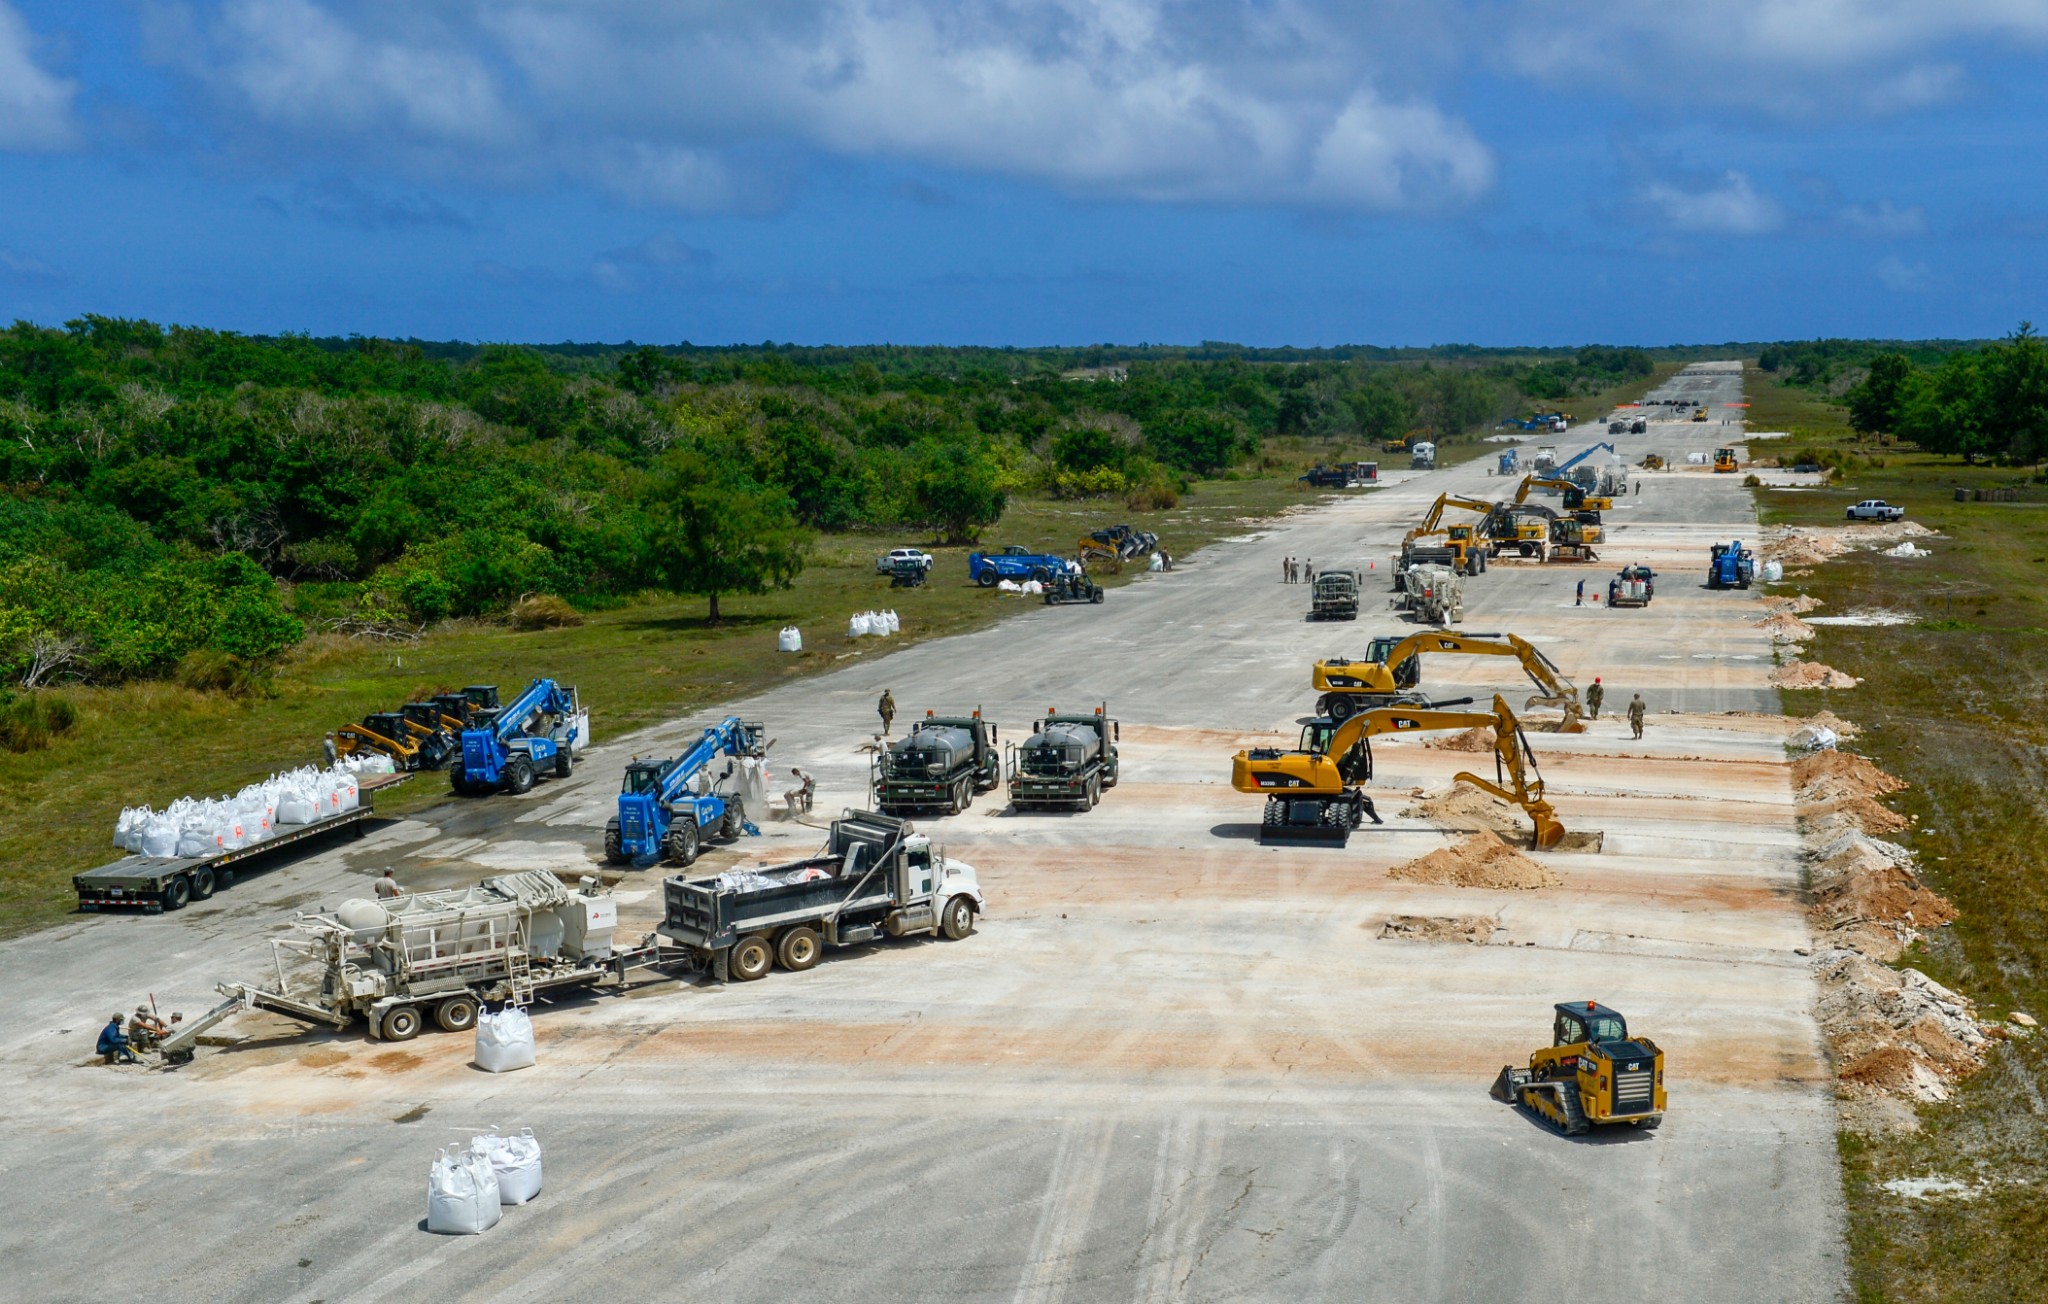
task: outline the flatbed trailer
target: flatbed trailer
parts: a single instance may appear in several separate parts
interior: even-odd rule
[[[268,868],[259,863],[281,849],[313,840],[349,827],[361,837],[363,821],[373,816],[373,794],[411,780],[412,772],[358,777],[359,805],[354,809],[298,826],[240,848],[199,857],[156,857],[133,854],[73,877],[80,912],[135,908],[150,915],[180,909],[191,900],[204,900],[235,883],[246,868]]]

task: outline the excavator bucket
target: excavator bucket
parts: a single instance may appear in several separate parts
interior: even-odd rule
[[[1558,845],[1564,838],[1566,830],[1556,817],[1554,811],[1547,802],[1537,801],[1526,807],[1526,812],[1531,819],[1534,827],[1534,846],[1538,849],[1549,849]]]

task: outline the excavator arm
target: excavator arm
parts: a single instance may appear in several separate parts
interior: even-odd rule
[[[1434,630],[1414,633],[1393,646],[1379,667],[1386,691],[1391,693],[1400,682],[1400,668],[1409,658],[1428,653],[1506,656],[1515,657],[1539,691],[1525,701],[1525,709],[1540,706],[1560,709],[1565,713],[1559,732],[1583,732],[1578,691],[1539,648],[1514,634],[1498,635]],[[1312,678],[1317,691],[1330,691],[1329,668],[1339,666],[1334,662],[1317,662]],[[1356,667],[1340,667],[1356,677]]]
[[[1454,777],[1520,807],[1533,823],[1535,846],[1547,849],[1561,842],[1566,831],[1545,798],[1543,781],[1519,721],[1503,697],[1496,695],[1492,712],[1456,711],[1415,707],[1383,707],[1364,712],[1335,727],[1318,751],[1247,751],[1236,754],[1232,784],[1238,791],[1333,799],[1370,776],[1369,739],[1387,734],[1491,727],[1495,734],[1496,776],[1491,780],[1463,771]]]
[[[1438,531],[1445,510],[1454,507],[1472,511],[1484,516],[1490,514],[1496,505],[1489,501],[1447,494],[1441,494],[1426,514],[1421,525],[1411,532],[1411,536],[1432,534]]]

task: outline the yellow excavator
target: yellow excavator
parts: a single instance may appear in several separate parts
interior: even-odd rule
[[[1532,474],[1524,477],[1513,500],[1514,504],[1519,505],[1526,503],[1532,489],[1553,489],[1560,493],[1565,511],[1577,515],[1581,520],[1596,524],[1601,520],[1600,513],[1614,508],[1611,496],[1590,493],[1581,486],[1569,480],[1541,477]]]
[[[1304,724],[1297,749],[1261,748],[1237,752],[1233,758],[1232,785],[1239,792],[1264,794],[1267,798],[1261,826],[1261,842],[1344,843],[1366,818],[1381,822],[1360,786],[1373,775],[1370,738],[1390,733],[1493,728],[1495,736],[1496,777],[1492,782],[1462,771],[1454,777],[1522,808],[1534,825],[1534,846],[1544,849],[1556,846],[1567,832],[1544,797],[1544,785],[1519,721],[1503,698],[1496,694],[1492,712],[1401,706],[1380,707],[1360,713],[1341,723],[1323,717]]]
[[[1442,526],[1444,512],[1453,507],[1474,512],[1485,518],[1495,511],[1496,505],[1490,501],[1447,494],[1440,495],[1417,527],[1409,531],[1403,539],[1396,572],[1397,590],[1409,565],[1427,561],[1449,565],[1459,574],[1476,575],[1486,569],[1486,545],[1480,529],[1473,525]]]
[[[1547,656],[1526,640],[1512,634],[1456,632],[1440,629],[1399,636],[1381,636],[1370,641],[1363,659],[1331,658],[1315,662],[1311,683],[1320,694],[1315,712],[1340,723],[1363,711],[1384,706],[1430,706],[1425,696],[1414,691],[1420,679],[1422,653],[1515,657],[1539,691],[1526,700],[1524,709],[1543,707],[1562,709],[1565,717],[1557,732],[1584,732],[1578,691]]]
[[[1595,1125],[1628,1123],[1647,1130],[1659,1126],[1666,1104],[1664,1052],[1647,1037],[1631,1037],[1621,1013],[1592,1001],[1556,1004],[1552,1046],[1533,1052],[1527,1069],[1504,1066],[1489,1092],[1494,1099],[1530,1110],[1565,1135],[1582,1135]]]

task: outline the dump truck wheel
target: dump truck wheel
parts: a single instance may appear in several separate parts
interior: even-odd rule
[[[973,929],[974,913],[971,900],[964,896],[955,896],[947,902],[941,917],[941,930],[947,939],[959,940],[967,936]]]
[[[731,950],[729,969],[732,979],[739,981],[754,981],[766,975],[774,964],[774,950],[765,937],[751,936],[740,940]]]
[[[161,891],[160,898],[162,908],[166,913],[183,908],[191,899],[191,885],[188,879],[181,875],[170,880]]]
[[[417,1037],[421,1031],[423,1021],[417,1006],[401,1005],[392,1008],[383,1016],[381,1031],[383,1040],[395,1042],[407,1041]]]
[[[191,877],[191,895],[194,900],[207,900],[214,894],[217,885],[215,876],[211,869],[203,868],[194,872]]]
[[[607,862],[615,864],[623,863],[628,859],[623,850],[622,836],[618,819],[614,817],[607,822],[604,835],[604,851]]]
[[[535,778],[531,762],[523,757],[515,757],[505,766],[505,783],[509,792],[517,796],[529,792],[534,785]]]
[[[676,865],[686,867],[693,863],[698,855],[700,847],[699,831],[694,819],[683,817],[677,819],[672,825],[666,840],[665,849],[669,860]]]
[[[822,945],[818,933],[807,927],[795,927],[784,932],[778,940],[776,948],[776,960],[785,971],[801,972],[812,968],[818,963],[822,953]]]
[[[455,996],[439,1002],[435,1010],[435,1021],[442,1030],[450,1032],[463,1032],[474,1028],[478,1015],[478,1003],[474,998],[467,996]]]

